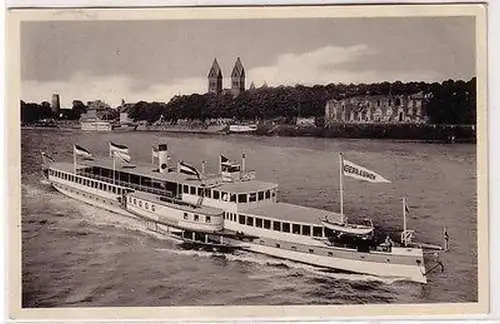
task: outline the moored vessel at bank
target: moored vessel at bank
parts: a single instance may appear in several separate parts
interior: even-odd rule
[[[348,223],[343,212],[343,197],[340,213],[281,202],[278,199],[278,184],[256,180],[255,171],[246,170],[245,156],[238,162],[231,160],[222,154],[219,155],[219,170],[215,173],[208,173],[204,162],[200,171],[183,160],[171,165],[167,144],[160,144],[152,150],[152,164],[133,163],[127,146],[110,143],[110,157],[95,159],[89,151],[78,145],[74,146],[74,162],[47,162],[46,175],[52,186],[65,195],[114,212],[146,221],[151,229],[180,240],[184,244],[223,252],[239,249],[331,269],[387,277],[403,278],[412,281],[423,283],[427,282],[423,248],[413,243],[411,232],[404,229],[407,234],[399,247],[391,241],[379,242],[373,237],[373,226],[370,220],[369,225]],[[341,170],[342,176],[363,177],[378,183],[377,174],[342,158]]]

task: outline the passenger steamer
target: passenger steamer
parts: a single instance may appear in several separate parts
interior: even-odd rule
[[[167,145],[163,144],[153,149],[152,165],[146,164],[131,165],[127,147],[110,143],[110,157],[94,161],[90,152],[75,144],[73,163],[49,161],[44,153],[44,173],[51,185],[60,192],[70,197],[113,212],[146,220],[151,229],[178,239],[184,245],[203,248],[207,247],[222,252],[244,250],[321,267],[384,277],[395,277],[421,283],[427,283],[423,246],[412,243],[412,231],[404,230],[402,234],[402,244],[398,246],[391,241],[380,244],[374,241],[371,222],[366,226],[348,224],[342,213],[295,205],[278,201],[278,184],[255,180],[255,171],[246,171],[244,154],[240,163],[234,163],[220,154],[219,174],[206,174],[204,162],[201,172],[181,161],[175,166],[169,166]],[[349,169],[342,165],[341,172]],[[78,155],[81,161],[77,162]]]

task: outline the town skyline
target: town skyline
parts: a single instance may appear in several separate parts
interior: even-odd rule
[[[136,102],[140,100],[168,102],[175,94],[207,93],[207,76],[214,58],[220,63],[223,76],[223,88],[230,88],[230,73],[236,58],[240,57],[246,72],[246,90],[253,81],[257,88],[265,83],[271,86],[302,84],[308,86],[317,84],[344,83],[407,82],[411,81],[440,82],[449,79],[468,80],[475,76],[475,36],[474,19],[467,17],[409,18],[346,18],[287,19],[184,21],[24,22],[21,31],[21,100],[28,102],[49,101],[52,93],[61,94],[61,107],[71,107],[72,100],[90,101],[100,99],[115,107],[124,99],[128,102]]]

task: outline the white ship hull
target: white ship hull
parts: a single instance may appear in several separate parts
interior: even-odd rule
[[[356,273],[372,275],[380,277],[404,279],[420,283],[426,283],[425,270],[422,262],[422,266],[384,263],[380,262],[370,262],[360,260],[360,253],[356,252],[352,252],[352,258],[338,258],[330,256],[324,256],[293,251],[250,243],[245,243],[244,250],[267,255],[278,258],[298,262],[315,266],[333,269]]]

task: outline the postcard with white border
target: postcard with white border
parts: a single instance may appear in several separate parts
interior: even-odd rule
[[[141,319],[228,320],[236,318],[298,319],[351,318],[358,316],[474,315],[488,311],[488,193],[486,81],[486,7],[480,4],[419,5],[196,7],[113,9],[10,9],[7,18],[8,99],[9,253],[9,314],[12,319]]]

